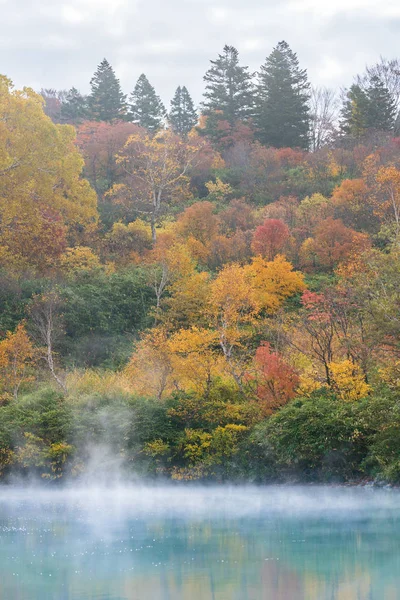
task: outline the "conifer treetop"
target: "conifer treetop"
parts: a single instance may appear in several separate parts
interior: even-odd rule
[[[148,129],[150,132],[154,132],[161,128],[166,114],[165,108],[160,98],[156,93],[154,88],[150,83],[145,74],[141,74],[130,97],[130,106],[129,119],[136,124]]]

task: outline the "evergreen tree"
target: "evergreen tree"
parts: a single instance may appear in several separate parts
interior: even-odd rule
[[[181,87],[179,86],[176,90],[175,94],[171,102],[171,110],[169,116],[169,121],[174,131],[181,135],[187,135],[192,128],[197,124],[198,118],[193,102],[189,93],[185,86]]]
[[[205,75],[206,88],[204,94],[205,99],[202,104],[204,114],[209,115],[214,112],[221,111],[224,119],[232,125],[238,120],[245,120],[252,116],[254,111],[254,87],[252,81],[252,75],[248,71],[248,67],[239,66],[239,57],[237,49],[232,46],[225,45],[223,51],[215,61],[210,61],[212,65]]]
[[[364,89],[358,84],[353,84],[348,91],[341,112],[342,119],[340,125],[341,131],[345,134],[358,138],[365,134],[368,129],[372,129],[382,131],[393,131],[395,124],[395,103],[389,91],[378,76],[374,75],[370,79],[368,87]]]
[[[61,118],[62,122],[69,123],[78,123],[82,121],[86,118],[87,114],[87,98],[81,95],[79,91],[73,86],[68,92],[63,103],[61,107]]]
[[[394,123],[393,132],[396,137],[400,135],[400,111],[395,118]]]
[[[156,93],[154,88],[150,83],[145,75],[141,74],[137,82],[133,92],[130,97],[130,112],[129,117],[131,121],[147,129],[151,132],[157,131],[162,125],[163,118],[165,117],[166,111],[160,98]]]
[[[366,92],[357,84],[353,84],[347,92],[341,112],[341,117],[340,128],[343,133],[357,138],[364,134],[367,127],[368,98]]]
[[[105,58],[100,64],[90,82],[91,88],[91,93],[89,97],[89,118],[100,121],[106,121],[110,122],[117,119],[125,119],[127,110],[126,103],[126,97],[122,92],[119,80],[117,79],[113,69]]]
[[[395,107],[395,102],[389,91],[380,78],[376,75],[371,77],[369,86],[366,93],[368,100],[366,123],[368,128],[371,128],[382,131],[389,131],[393,130],[394,126],[396,108]]]
[[[297,56],[285,41],[281,41],[273,50],[260,70],[259,75],[257,105],[255,122],[257,127],[259,141],[264,144],[275,147],[298,147],[307,149],[309,144],[310,119],[309,114],[310,86],[308,82],[306,70],[300,69]]]

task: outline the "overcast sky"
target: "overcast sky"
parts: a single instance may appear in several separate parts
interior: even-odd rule
[[[196,102],[200,102],[203,85],[202,79],[211,59],[215,58],[225,44],[237,46],[242,63],[256,71],[279,40],[286,40],[298,55],[301,66],[308,69],[309,77],[313,84],[335,87],[349,84],[354,74],[363,71],[365,64],[372,64],[382,55],[389,58],[400,57],[400,0],[300,0],[0,0],[1,30],[0,72],[10,77],[17,87],[29,85],[35,88],[48,87],[64,89],[74,86],[85,92],[89,92],[89,81],[99,62],[106,57],[113,66],[125,92],[131,92],[139,75],[144,72],[167,105],[177,85],[186,85]]]

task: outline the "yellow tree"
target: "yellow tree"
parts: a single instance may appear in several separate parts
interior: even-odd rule
[[[371,390],[370,386],[366,383],[364,374],[359,366],[350,360],[346,359],[340,362],[331,362],[329,365],[332,377],[332,386],[341,399],[347,402],[355,401],[366,397]]]
[[[197,272],[195,263],[186,245],[175,242],[174,238],[170,239],[160,237],[153,250],[149,254],[146,260],[150,263],[149,276],[156,295],[156,322],[160,320],[167,321],[174,327],[188,326],[204,322],[204,314],[207,303],[209,275],[204,272]],[[168,296],[163,298],[167,290]]]
[[[200,325],[202,326],[207,324],[207,309],[210,286],[210,278],[208,273],[204,272],[197,272],[194,267],[191,272],[184,275],[177,276],[168,287],[169,296],[165,298],[164,303],[165,312],[163,318],[174,327],[188,327],[192,325]]]
[[[66,252],[59,258],[59,265],[62,272],[69,276],[73,276],[82,271],[91,272],[100,270],[102,266],[99,258],[90,247],[79,246],[74,248],[67,248]]]
[[[265,312],[272,314],[277,311],[287,298],[305,288],[302,275],[294,271],[292,266],[283,256],[278,256],[272,261],[268,261],[260,256],[253,258],[252,263],[243,267],[234,263],[223,268],[211,285],[210,308],[210,319],[213,326],[219,333],[219,342],[231,373],[240,388],[250,359],[250,355],[245,340],[254,334],[257,327],[260,313]]]
[[[244,271],[248,284],[253,288],[255,297],[261,310],[264,310],[270,314],[276,312],[287,298],[305,289],[303,277],[301,273],[293,271],[293,266],[283,256],[279,255],[272,261],[268,261],[260,256],[255,256],[250,264],[245,266]]]
[[[214,378],[223,374],[224,368],[224,363],[222,355],[218,347],[218,333],[213,330],[195,327],[188,329],[182,329],[171,336],[168,344],[171,354],[171,361],[174,374],[174,377],[184,389],[192,390],[200,396],[208,397],[209,392]]]
[[[31,341],[26,331],[24,324],[20,323],[17,327],[15,332],[7,332],[5,339],[0,342],[0,386],[6,399],[10,393],[17,399],[19,390],[22,384],[34,380],[33,371],[37,358],[37,351]]]
[[[334,208],[330,200],[319,193],[315,193],[310,196],[305,197],[298,206],[296,212],[297,213],[298,225],[303,235],[311,236],[312,232],[319,222],[334,215]]]
[[[129,379],[135,392],[147,397],[156,397],[160,400],[166,395],[175,390],[195,392],[197,397],[207,398],[210,391],[213,380],[224,373],[225,362],[221,351],[218,345],[218,332],[208,329],[193,327],[170,333],[165,326],[158,326],[144,333],[136,347],[129,363],[125,370],[125,374]]]
[[[140,219],[136,220],[126,225],[120,222],[114,223],[112,229],[105,237],[105,249],[106,253],[117,265],[124,266],[128,264],[137,263],[142,260],[142,255],[149,251],[152,246],[152,241],[150,232],[147,223]]]
[[[147,216],[150,222],[153,241],[156,241],[156,225],[168,205],[178,201],[181,202],[190,197],[189,182],[189,173],[192,168],[201,162],[204,143],[199,137],[184,140],[169,130],[163,130],[153,136],[144,131],[131,135],[117,158],[117,162],[124,174],[123,182],[114,186],[110,192],[111,197],[116,201],[132,208],[137,212]]]
[[[229,184],[225,183],[219,178],[217,176],[215,183],[212,181],[207,182],[205,185],[208,191],[208,195],[207,197],[208,201],[221,203],[225,201],[233,192],[233,188]]]
[[[56,125],[43,113],[43,99],[30,88],[25,88],[21,91],[14,90],[10,80],[0,75],[0,260],[7,261],[8,265],[29,266],[41,269],[47,268],[63,251],[68,244],[75,244],[84,233],[93,230],[97,221],[96,195],[87,181],[81,178],[83,161],[75,145],[75,129],[66,125]]]
[[[157,397],[160,401],[164,395],[170,392],[175,388],[172,375],[173,371],[171,361],[171,355],[168,343],[168,337],[165,328],[161,327],[157,327],[144,333],[141,339],[136,346],[135,350],[125,370],[125,374],[132,383],[132,387],[137,393],[147,397]]]
[[[242,388],[242,380],[246,371],[246,365],[249,358],[244,341],[252,332],[261,308],[256,296],[254,288],[249,282],[244,269],[240,265],[233,263],[223,268],[211,285],[211,292],[209,306],[211,323],[218,332],[220,346],[222,350],[230,373],[241,390]]]

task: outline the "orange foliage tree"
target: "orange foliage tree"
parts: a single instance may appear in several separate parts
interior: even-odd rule
[[[278,352],[271,350],[271,345],[267,342],[263,342],[259,347],[256,352],[254,360],[254,375],[249,376],[249,383],[255,386],[255,393],[257,398],[263,406],[263,410],[265,414],[269,414],[275,409],[285,404],[296,395],[296,389],[299,384],[299,378],[294,370],[283,358]]]
[[[197,202],[189,207],[178,217],[176,228],[178,234],[187,239],[192,238],[200,242],[206,247],[212,238],[217,234],[219,225],[217,216],[215,214],[215,207],[210,201]]]
[[[210,246],[213,239],[217,236],[219,228],[218,218],[215,214],[215,206],[209,201],[198,202],[187,208],[179,217],[176,224],[176,230],[179,236],[183,237],[194,258],[206,265],[210,250]]]
[[[369,248],[370,242],[368,235],[354,231],[353,229],[346,227],[340,219],[334,219],[330,217],[323,221],[315,228],[315,237],[305,241],[301,250],[303,264],[306,266],[313,263],[311,257],[314,254],[319,264],[325,268],[332,269],[341,262],[348,258]]]
[[[21,385],[34,380],[33,368],[38,360],[38,353],[27,333],[24,324],[20,323],[17,327],[15,332],[7,332],[5,339],[0,342],[0,387],[2,392],[1,399],[7,399],[11,393],[16,400],[21,386]]]

